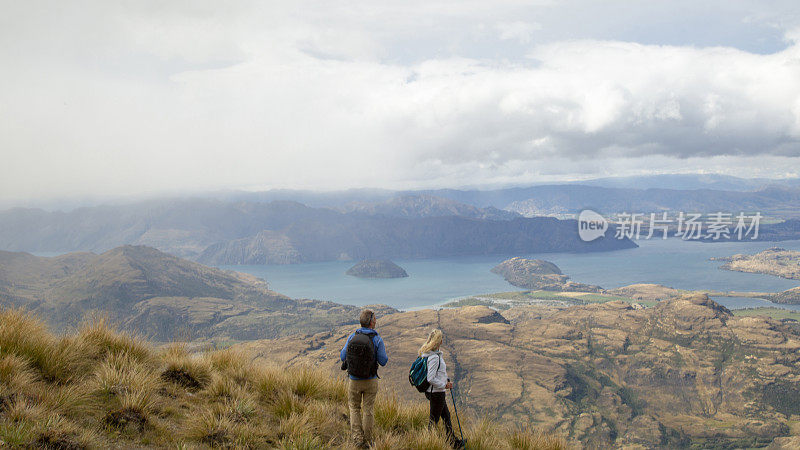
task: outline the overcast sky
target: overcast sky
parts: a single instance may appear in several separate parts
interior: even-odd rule
[[[21,203],[51,198],[130,195],[237,188],[251,189],[288,188],[334,189],[354,187],[412,188],[509,185],[603,176],[706,171],[749,177],[799,176],[800,151],[800,3],[743,1],[489,1],[437,0],[378,2],[318,1],[36,1],[0,0],[0,201]]]

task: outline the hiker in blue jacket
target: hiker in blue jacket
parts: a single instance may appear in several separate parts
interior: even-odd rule
[[[377,321],[373,311],[366,309],[361,312],[359,319],[361,327],[349,336],[340,353],[343,370],[347,370],[349,375],[348,400],[350,415],[351,436],[355,445],[360,448],[369,448],[373,441],[374,413],[374,404],[378,388],[378,365],[385,366],[388,360],[383,340],[375,330]]]

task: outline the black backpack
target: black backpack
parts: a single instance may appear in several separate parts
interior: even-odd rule
[[[373,336],[377,334],[375,331],[365,332],[358,330],[347,345],[346,354],[346,362],[348,374],[358,378],[369,378],[373,376],[377,376],[377,363],[375,347],[373,340]]]

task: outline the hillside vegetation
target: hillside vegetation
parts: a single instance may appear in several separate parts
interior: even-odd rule
[[[289,298],[270,289],[264,280],[238,272],[221,270],[176,257],[146,246],[122,246],[98,255],[91,253],[73,253],[52,257],[39,257],[20,252],[0,252],[0,305],[21,306],[33,311],[57,331],[77,325],[88,311],[99,311],[127,330],[135,330],[156,341],[167,342],[178,336],[195,339],[225,341],[276,337],[291,332],[302,317],[306,329],[321,331],[343,324],[354,323],[359,308],[330,302]],[[387,307],[374,307],[380,312],[395,311]]]
[[[231,349],[192,354],[180,342],[158,350],[136,337],[114,331],[102,320],[87,322],[72,334],[58,337],[48,333],[43,323],[20,309],[0,309],[0,447],[67,449],[102,448],[274,448],[290,449],[349,448],[345,381],[304,367],[287,368],[255,364],[244,354]],[[427,431],[427,405],[424,400],[405,404],[384,390],[376,403],[376,449],[447,449],[441,430]],[[462,417],[471,449],[565,449],[562,440],[527,429],[497,425],[486,420]]]
[[[380,371],[384,383],[396,386],[401,399],[412,401],[419,395],[408,389],[407,366],[432,327],[444,331],[443,349],[449,374],[455,383],[459,411],[488,414],[507,423],[529,424],[565,436],[575,448],[749,448],[775,445],[800,434],[800,328],[797,323],[762,316],[738,317],[703,294],[692,293],[660,301],[650,309],[617,300],[564,307],[548,304],[512,307],[499,311],[483,306],[401,312],[378,317],[378,331],[386,344],[390,362]],[[338,353],[355,326],[344,326],[336,330],[306,337],[307,345],[298,345],[297,338],[244,342],[238,346],[258,355],[260,360],[300,366],[311,363],[335,376],[339,372]]]

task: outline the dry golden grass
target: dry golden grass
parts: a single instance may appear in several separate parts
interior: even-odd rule
[[[471,449],[478,450],[490,450],[499,449],[505,447],[504,443],[500,441],[498,434],[494,431],[498,426],[498,424],[487,419],[483,419],[470,424],[465,431],[465,437],[466,437]],[[454,427],[459,426],[454,423]]]
[[[117,355],[124,354],[131,358],[143,363],[153,362],[154,356],[150,346],[142,338],[114,330],[105,316],[94,316],[82,324],[76,335],[76,339],[85,343],[90,351],[92,359],[99,360],[108,355]]]
[[[0,355],[0,385],[12,392],[24,392],[30,388],[34,382],[36,375],[25,358],[12,354]]]
[[[212,448],[351,449],[346,398],[347,382],[308,367],[286,369],[254,364],[247,355],[231,349],[194,354],[178,343],[157,351],[138,337],[116,332],[101,318],[86,323],[72,336],[53,337],[33,316],[20,310],[0,309],[0,448],[155,448],[200,449]],[[449,449],[440,428],[427,430],[427,404],[424,400],[411,404],[400,402],[396,396],[382,392],[376,402],[375,449]],[[565,449],[563,441],[528,430],[492,427],[489,421],[464,424],[470,449],[498,448],[519,449]]]
[[[429,406],[426,401],[410,404],[400,402],[395,394],[391,393],[380,392],[376,400],[375,411],[375,420],[376,426],[386,431],[390,431],[397,432],[407,430],[420,430],[427,427],[429,416]]]

